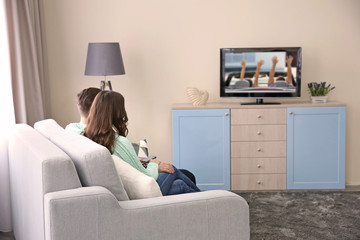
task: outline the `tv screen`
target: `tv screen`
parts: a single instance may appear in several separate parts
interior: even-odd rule
[[[238,97],[257,98],[257,103],[263,103],[262,98],[300,97],[301,91],[301,47],[277,47],[273,48],[220,48],[220,97]]]

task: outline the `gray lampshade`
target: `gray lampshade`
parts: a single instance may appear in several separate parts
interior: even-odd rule
[[[87,58],[86,62],[85,75],[100,76],[117,75],[121,75],[125,74],[125,72],[121,53],[119,43],[89,43],[88,47]]]

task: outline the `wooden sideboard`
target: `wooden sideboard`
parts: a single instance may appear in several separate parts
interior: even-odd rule
[[[210,104],[195,107],[189,104],[175,105],[172,110],[173,120],[173,158],[175,166],[193,171],[202,190],[214,189],[241,190],[273,190],[296,189],[340,189],[345,188],[345,143],[346,121],[346,105],[339,103],[329,103],[323,104],[301,103],[274,105],[244,105],[223,103],[225,104]]]

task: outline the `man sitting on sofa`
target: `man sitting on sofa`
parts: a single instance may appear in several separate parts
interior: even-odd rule
[[[67,125],[65,129],[68,130],[73,131],[79,134],[83,133],[87,123],[87,120],[91,106],[97,94],[102,91],[98,88],[90,87],[85,89],[84,89],[79,93],[77,95],[77,105],[80,115],[80,122],[76,123],[71,123]],[[185,169],[178,169],[182,172],[191,180],[196,184],[196,179],[193,173]]]
[[[80,134],[82,133],[87,123],[87,118],[89,114],[90,108],[96,96],[101,90],[98,88],[91,87],[89,88],[84,89],[79,93],[77,95],[77,104],[78,110],[80,114],[80,122],[78,123],[71,123],[66,126],[66,130],[70,130],[76,132]]]

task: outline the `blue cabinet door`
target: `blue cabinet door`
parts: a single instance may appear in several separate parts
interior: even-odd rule
[[[345,137],[346,111],[346,107],[311,107],[307,108],[288,108],[287,123],[287,189],[341,189],[345,188]]]
[[[186,169],[194,173],[197,182],[197,186],[202,190],[222,189],[226,190],[230,190],[230,113],[229,109],[204,109],[200,110],[172,110],[172,116],[173,138],[173,162],[176,167]]]

